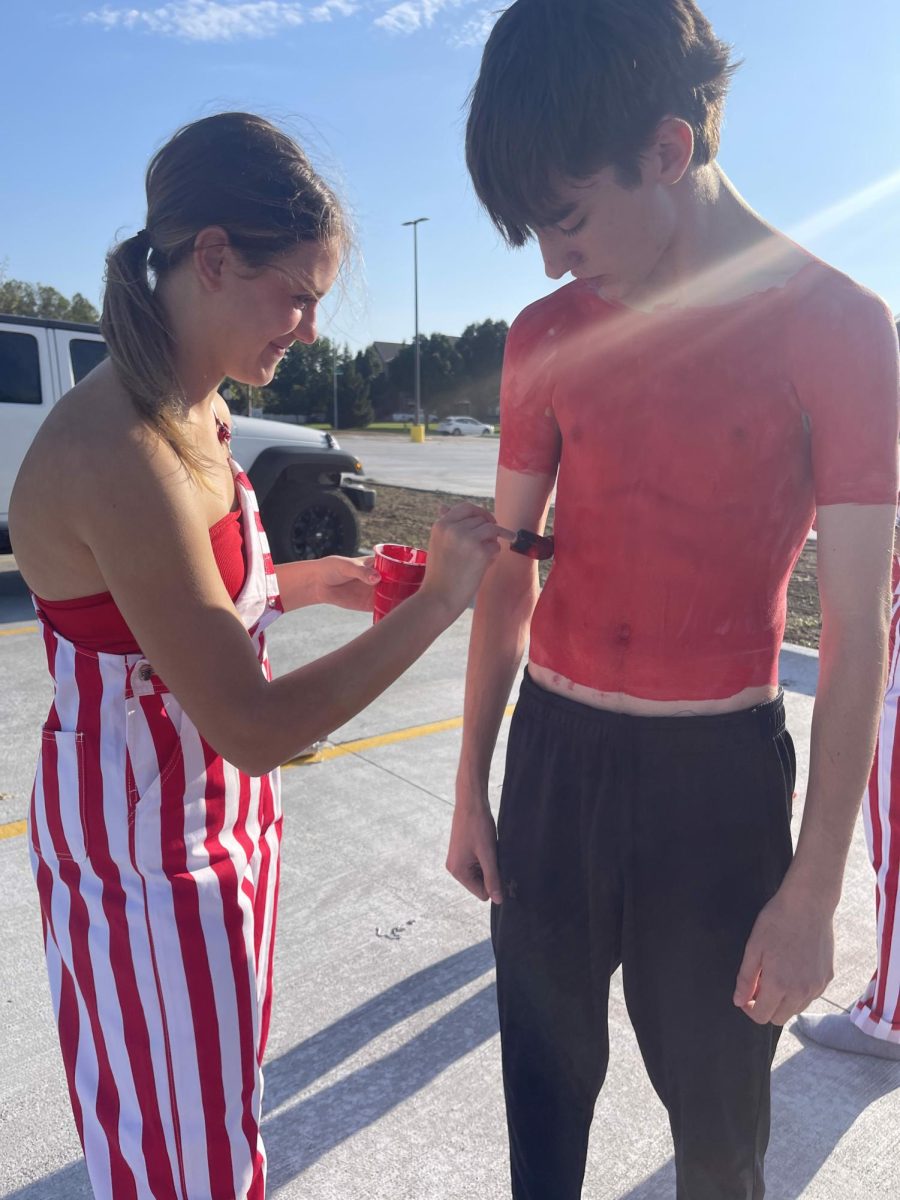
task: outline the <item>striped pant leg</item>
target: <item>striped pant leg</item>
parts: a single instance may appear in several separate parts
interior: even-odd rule
[[[179,1198],[184,1195],[171,1165],[177,1157],[171,1144],[173,1124],[168,1092],[159,1086],[160,1065],[151,1051],[158,1038],[158,1015],[141,968],[139,889],[127,868],[120,871],[109,857],[119,831],[103,827],[101,804],[114,805],[113,797],[90,793],[86,787],[97,766],[97,758],[86,751],[79,733],[44,734],[44,746],[32,801],[30,827],[32,863],[40,898],[48,974],[71,1102],[94,1194],[100,1198]],[[119,806],[124,808],[124,789],[118,789]]]
[[[280,853],[282,830],[279,772],[274,773],[257,781],[260,790],[259,809],[261,816],[260,828],[251,867],[254,883],[255,937],[255,956],[260,1027],[258,1046],[258,1062],[262,1064],[270,1027],[273,993],[274,947],[280,879]]]
[[[862,1031],[878,1038],[900,1044],[900,719],[900,636],[900,601],[895,570],[895,589],[890,631],[888,677],[878,734],[875,756],[863,809],[867,844],[876,879],[877,958],[876,971],[860,999],[851,1011],[851,1018]]]
[[[259,951],[271,943],[278,853],[268,855],[268,882],[255,881],[250,864],[258,857],[262,823],[253,809],[253,789],[187,729],[171,765],[143,790],[135,808],[125,800],[125,787],[103,786],[103,751],[81,734],[55,734],[47,739],[32,810],[32,849],[44,920],[48,967],[72,1102],[95,1195],[103,1200],[151,1197],[155,1200],[263,1200],[266,1162],[259,1133],[263,1015],[270,988],[259,974]],[[269,932],[259,937],[257,913],[269,909]]]
[[[145,882],[147,917],[171,1063],[171,1082],[179,1132],[180,1160],[189,1200],[199,1197],[262,1200],[265,1190],[266,1159],[260,1132],[262,1085],[260,1066],[264,1024],[258,956],[260,896],[267,890],[256,882],[253,867],[266,833],[259,811],[259,786],[214,754],[188,722],[181,727],[182,756],[171,776],[163,776],[158,795],[152,790],[142,797],[136,816],[135,859]],[[270,877],[277,881],[277,854]]]

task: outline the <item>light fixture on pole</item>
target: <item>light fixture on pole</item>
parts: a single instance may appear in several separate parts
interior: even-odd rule
[[[418,302],[418,270],[417,233],[418,225],[429,220],[427,216],[402,223],[404,227],[412,227],[414,242],[414,294],[415,316],[415,422],[417,427],[421,425],[421,379],[419,333]]]

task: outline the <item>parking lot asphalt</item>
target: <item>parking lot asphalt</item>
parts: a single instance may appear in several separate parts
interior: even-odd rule
[[[333,737],[327,761],[284,771],[285,839],[275,1002],[264,1106],[271,1195],[298,1200],[452,1200],[507,1197],[505,1135],[487,910],[444,873],[470,616],[466,614],[389,692]],[[44,971],[37,905],[22,830],[40,726],[50,695],[41,646],[14,571],[0,572],[0,886],[4,911],[0,967],[0,1197],[18,1200],[81,1200],[90,1194],[68,1105]],[[803,1044],[788,1027],[776,1057],[768,1195],[774,1200],[889,1200],[900,1175],[900,1064],[843,1055]],[[643,1072],[617,975],[613,980],[610,1009],[611,1065],[594,1124],[584,1195],[595,1200],[672,1200],[674,1179],[666,1117]],[[874,886],[858,827],[839,916],[837,973],[818,1009],[833,1010],[850,1005],[873,969]],[[359,615],[318,608],[284,617],[271,631],[275,670],[287,670],[342,643],[364,627]],[[787,647],[780,661],[791,729],[797,744],[802,798],[817,664],[816,654]],[[508,722],[504,722],[492,780],[492,799],[497,799]]]
[[[439,490],[467,496],[486,497],[494,494],[500,440],[496,438],[461,437],[430,435],[422,444],[415,444],[399,434],[346,434],[338,432],[340,445],[362,461],[367,479],[374,483],[425,490]]]

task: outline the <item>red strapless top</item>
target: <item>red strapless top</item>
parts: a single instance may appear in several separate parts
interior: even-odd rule
[[[110,593],[103,593],[59,601],[49,601],[35,596],[35,600],[45,620],[65,639],[88,650],[117,654],[142,653],[140,648]],[[213,553],[224,584],[232,600],[236,599],[244,584],[247,570],[241,510],[235,510],[212,526],[209,531]]]

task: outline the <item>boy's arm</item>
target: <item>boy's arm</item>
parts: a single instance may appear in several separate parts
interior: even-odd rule
[[[488,784],[492,755],[513,681],[526,646],[531,616],[539,593],[537,563],[504,547],[481,583],[473,619],[467,667],[462,747],[456,783],[456,802],[446,865],[449,872],[479,899],[502,903],[502,890],[497,866],[496,831],[488,800]],[[499,467],[494,511],[498,524],[514,530],[524,528],[543,533],[551,492],[555,481],[552,475],[522,473]]]
[[[844,870],[853,829],[873,757],[880,705],[883,697],[890,566],[895,510],[893,506],[838,504],[818,509],[818,572],[822,617],[819,678],[813,714],[809,779],[803,819],[795,858],[777,894],[761,912],[747,945],[733,1001],[756,1022],[783,1024],[822,993],[833,975],[833,916],[840,897]]]

